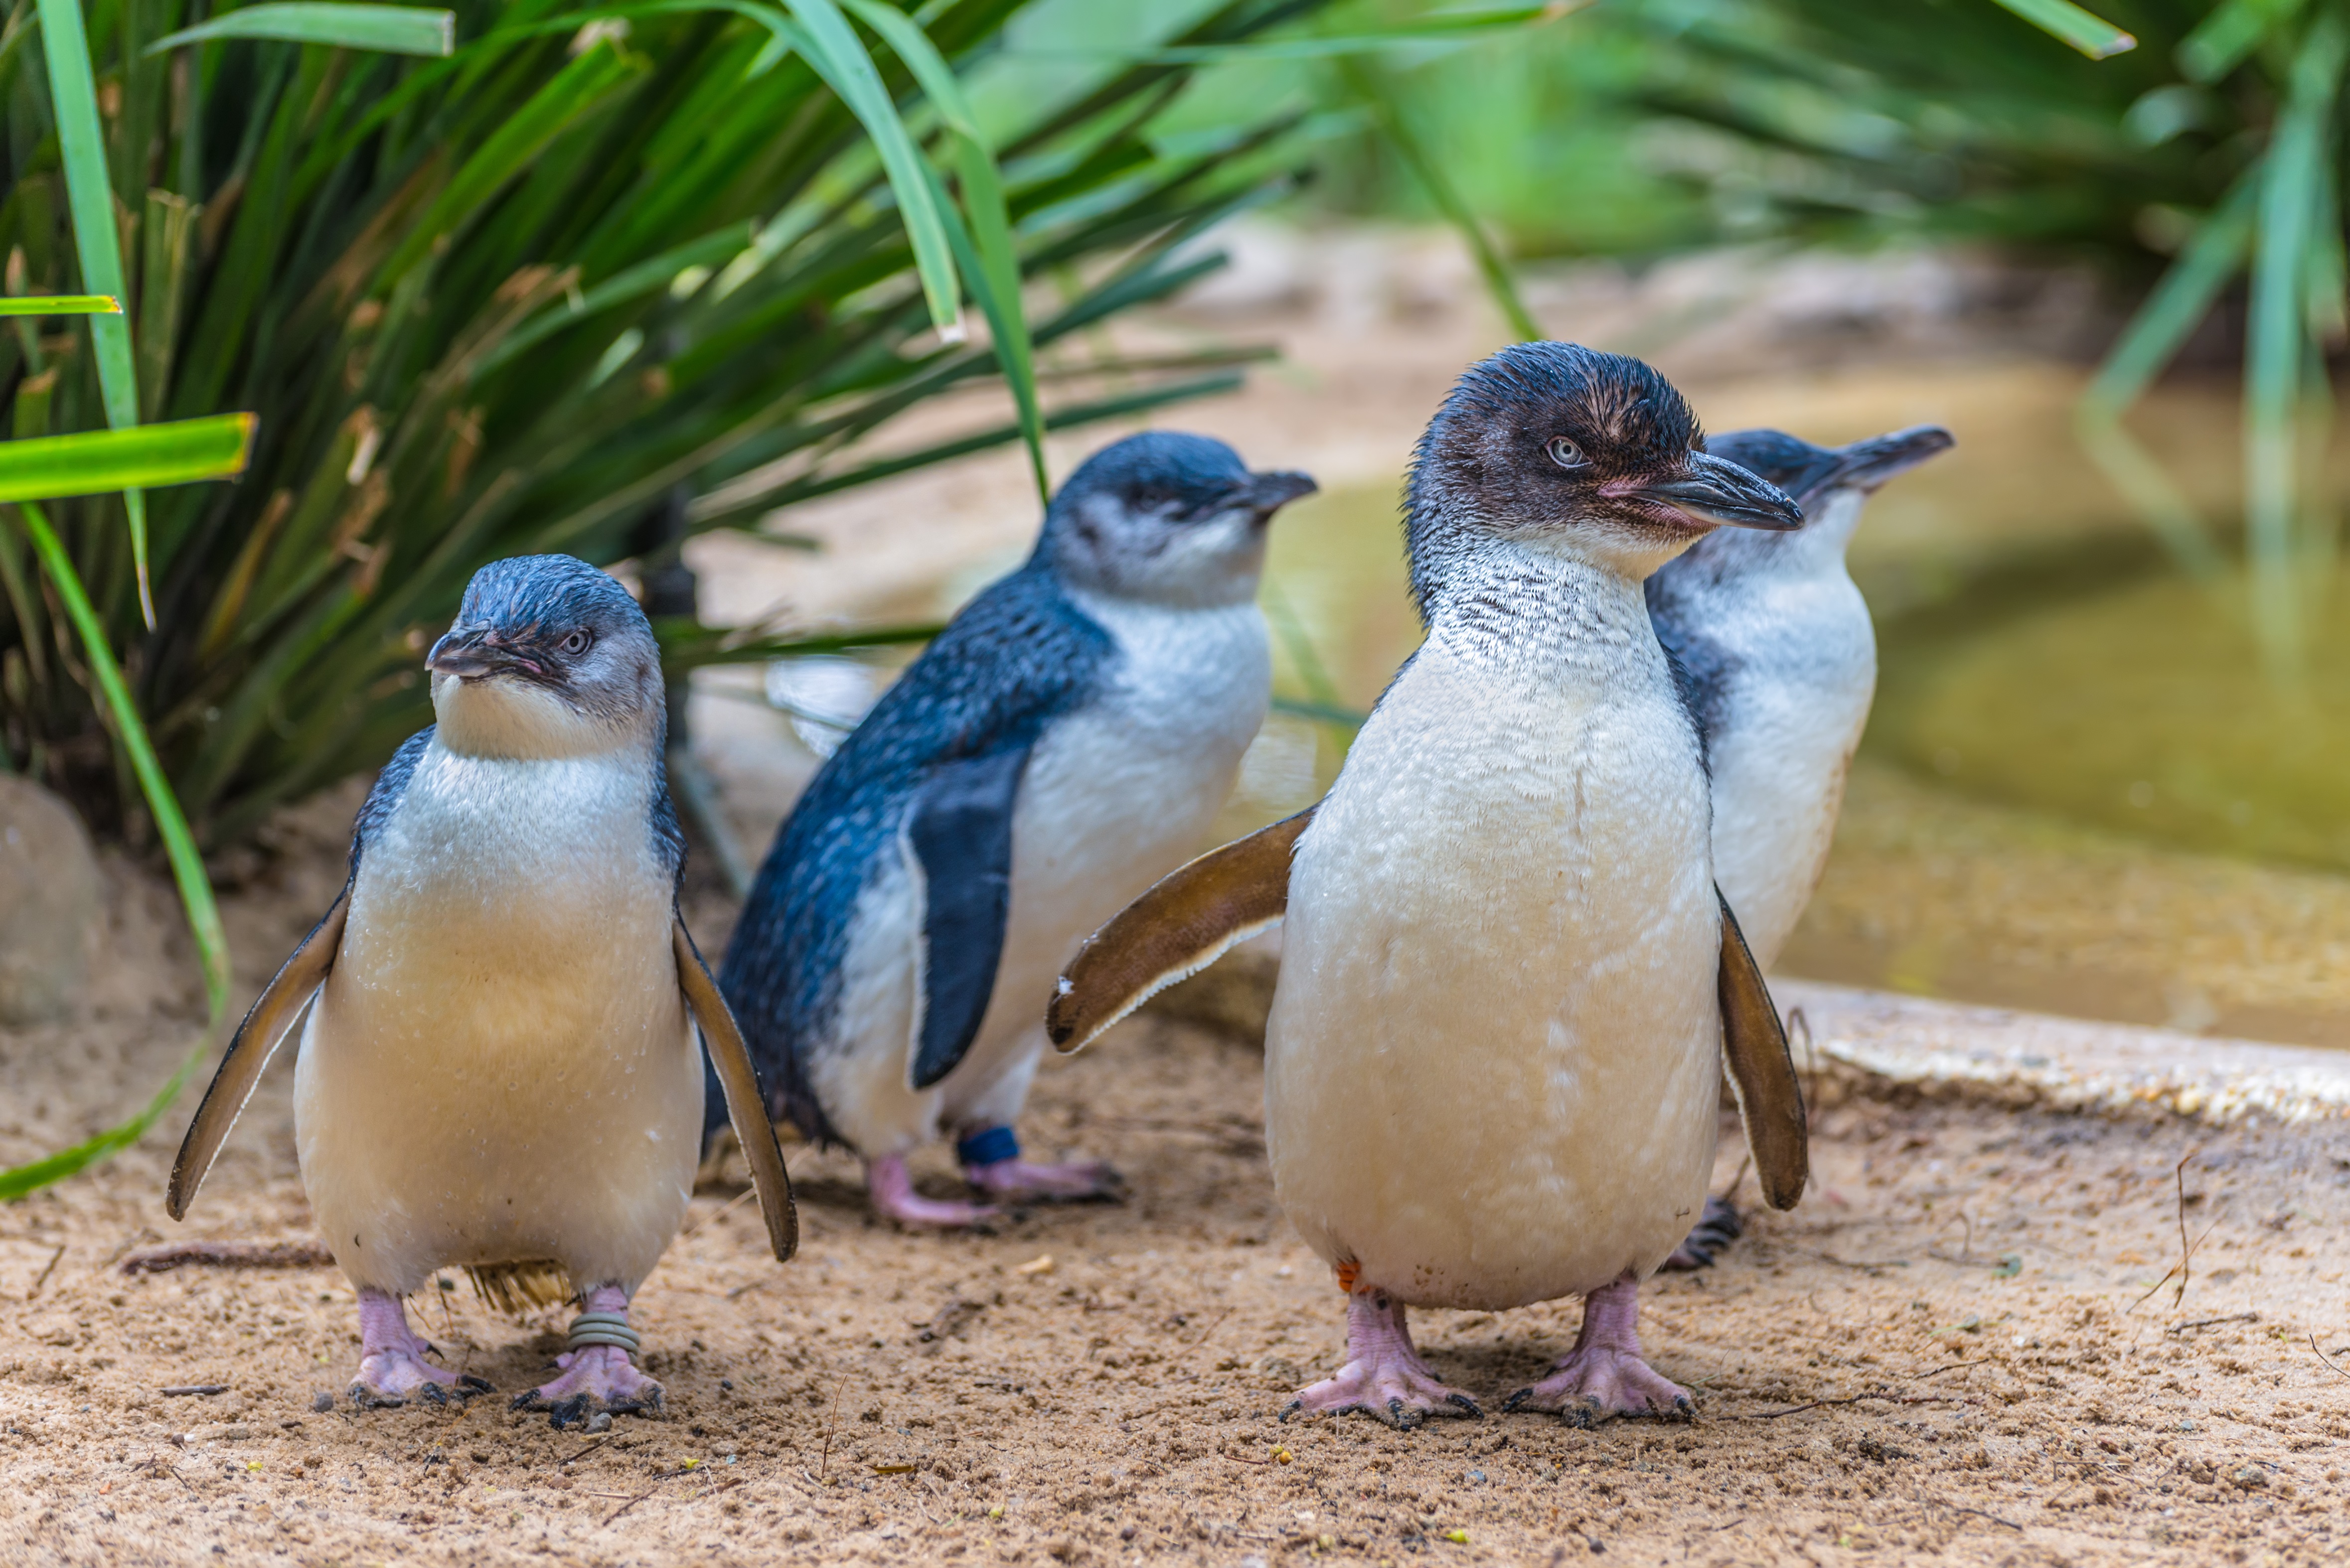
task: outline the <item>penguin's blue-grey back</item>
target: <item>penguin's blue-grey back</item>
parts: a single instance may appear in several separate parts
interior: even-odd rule
[[[838,1142],[808,1078],[811,1055],[829,1043],[840,999],[840,974],[858,898],[884,866],[921,787],[939,765],[1014,746],[1025,748],[1050,722],[1082,706],[1097,689],[1115,651],[1108,634],[1076,605],[1052,575],[1041,548],[1026,566],[982,592],[921,654],[820,770],[795,806],[759,870],[723,959],[719,982],[746,1037],[773,1105],[812,1139]],[[711,1132],[723,1120],[713,1096]]]

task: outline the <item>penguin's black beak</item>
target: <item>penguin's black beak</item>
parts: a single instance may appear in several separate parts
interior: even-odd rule
[[[475,680],[495,674],[509,673],[536,678],[545,676],[545,667],[503,639],[494,628],[453,628],[435,644],[426,659],[427,667],[432,673]]]
[[[1800,528],[1804,515],[1798,504],[1775,486],[1735,462],[1700,452],[1691,452],[1687,477],[1638,483],[1625,493],[1668,506],[1705,525],[1724,524],[1778,531]]]
[[[1946,428],[1923,424],[1855,442],[1840,450],[1837,464],[1827,483],[1838,486],[1854,486],[1871,491],[1894,477],[1955,446],[1955,437]]]
[[[1318,490],[1317,483],[1305,473],[1291,470],[1252,473],[1235,487],[1234,499],[1256,512],[1260,521],[1267,520],[1284,504]]]

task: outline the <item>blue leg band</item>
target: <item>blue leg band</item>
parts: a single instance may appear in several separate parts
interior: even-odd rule
[[[1021,1146],[1013,1128],[1007,1126],[998,1126],[967,1137],[956,1143],[956,1153],[959,1162],[966,1168],[993,1164],[1018,1158]]]

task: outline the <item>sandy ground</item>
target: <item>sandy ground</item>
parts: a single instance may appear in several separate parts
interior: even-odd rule
[[[1280,1423],[1288,1390],[1340,1360],[1339,1297],[1275,1208],[1263,1162],[1259,1057],[1233,1040],[1147,1018],[1045,1075],[1027,1128],[1032,1147],[1112,1157],[1134,1184],[1124,1207],[1040,1210],[984,1238],[907,1237],[871,1220],[848,1159],[795,1148],[806,1248],[794,1264],[774,1264],[739,1187],[714,1183],[639,1301],[650,1369],[669,1388],[669,1413],[584,1439],[485,1397],[468,1408],[356,1412],[338,1398],[357,1355],[352,1290],[333,1269],[121,1277],[116,1260],[168,1234],[299,1240],[310,1231],[294,1160],[286,1065],[275,1067],[182,1231],[161,1215],[161,1184],[185,1110],[107,1168],[0,1212],[0,1557],[11,1563],[735,1562],[1569,1562],[1939,1561],[1988,1563],[2317,1561],[2340,1554],[2350,1387],[2316,1353],[2350,1357],[2338,1240],[2350,1219],[2350,1150],[2338,1133],[2090,1120],[1870,1097],[1835,1079],[1818,1085],[1817,1187],[1794,1214],[1762,1216],[1715,1271],[1652,1285],[1641,1328],[1657,1366],[1695,1391],[1697,1420],[1570,1429],[1550,1417],[1493,1415],[1399,1434],[1361,1417]],[[99,1126],[185,1046],[189,1004],[163,891],[115,867],[114,944],[147,955],[154,994],[110,993],[85,1024],[1,1038],[0,1158],[16,1159]],[[330,893],[341,799],[280,826],[281,856],[227,903],[245,994]],[[1418,1329],[1440,1373],[1496,1401],[1570,1344],[1577,1309],[1564,1303],[1505,1314],[1425,1313]],[[418,1315],[446,1359],[512,1392],[543,1377],[563,1314],[507,1322],[452,1281]],[[704,888],[693,915],[714,942],[726,911]],[[2195,1242],[2190,1279],[2157,1287],[2182,1250]],[[1736,1131],[1726,1123],[1721,1181],[1737,1173]]]

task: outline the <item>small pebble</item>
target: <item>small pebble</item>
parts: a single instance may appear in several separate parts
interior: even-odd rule
[[[335,1398],[331,1392],[322,1390],[314,1394],[310,1407],[314,1413],[326,1413],[334,1409]]]
[[[1487,1480],[1486,1474],[1481,1469],[1472,1469],[1467,1472],[1467,1480],[1471,1484],[1479,1485],[1484,1484]]]
[[[2231,1479],[2238,1487],[2248,1490],[2265,1488],[2270,1484],[2270,1476],[2260,1465],[2248,1463],[2234,1471]]]
[[[612,1418],[609,1411],[600,1411],[594,1414],[586,1424],[586,1430],[590,1433],[599,1433],[608,1430],[612,1423]]]

